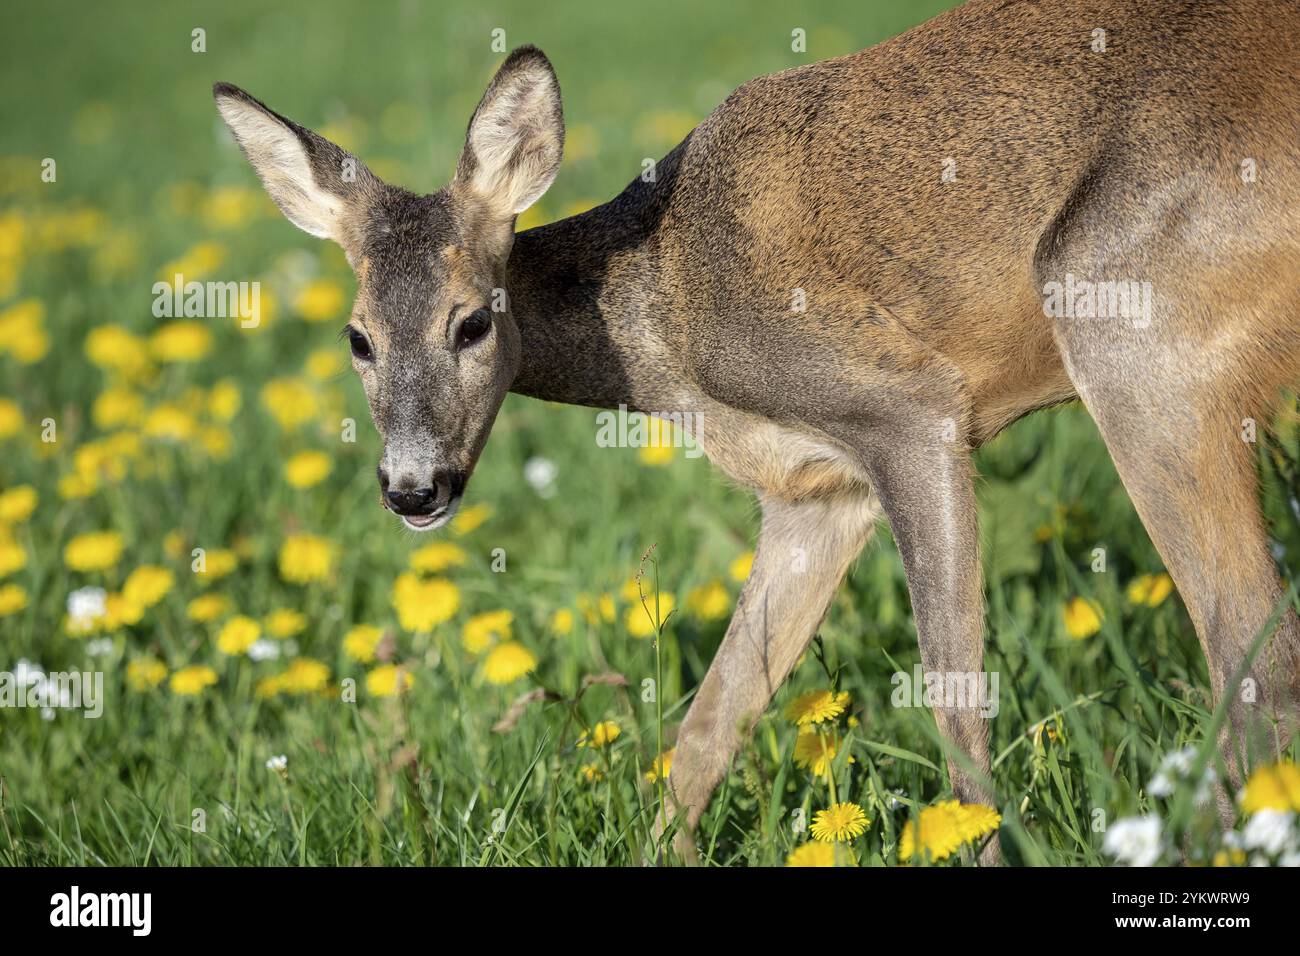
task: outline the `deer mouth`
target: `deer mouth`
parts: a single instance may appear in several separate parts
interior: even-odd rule
[[[445,506],[429,514],[417,514],[413,515],[397,514],[406,527],[417,532],[425,532],[439,529],[448,523],[455,514],[461,501],[460,496],[456,496]]]
[[[443,510],[432,514],[424,515],[401,515],[402,520],[407,526],[420,530],[430,529],[438,519],[445,513],[445,508]]]

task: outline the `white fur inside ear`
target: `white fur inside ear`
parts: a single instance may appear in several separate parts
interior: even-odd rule
[[[516,215],[526,210],[544,194],[558,174],[563,146],[563,127],[559,115],[559,91],[552,75],[545,70],[529,70],[511,78],[488,96],[477,111],[468,135],[468,144],[477,162],[471,184],[474,190]]]
[[[218,98],[218,109],[272,198],[290,221],[304,231],[319,238],[336,238],[343,205],[342,198],[320,188],[315,181],[306,149],[295,133],[278,120],[251,104],[230,95]]]

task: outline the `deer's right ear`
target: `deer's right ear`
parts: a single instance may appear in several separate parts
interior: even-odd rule
[[[547,57],[534,46],[523,46],[513,51],[498,70],[471,119],[453,185],[486,202],[499,218],[509,221],[532,205],[550,186],[558,172],[563,152],[564,124],[558,80]]]
[[[333,239],[346,247],[346,215],[351,204],[361,201],[366,186],[375,181],[373,175],[356,158],[324,138],[278,114],[247,93],[231,84],[219,83],[212,88],[218,110],[275,203],[292,223],[313,236]]]

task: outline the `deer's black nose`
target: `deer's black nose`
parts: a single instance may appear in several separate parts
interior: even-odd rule
[[[398,514],[407,515],[423,515],[431,513],[434,509],[434,504],[438,496],[437,489],[432,487],[420,488],[412,490],[404,490],[391,487],[385,491],[385,496],[391,509]]]

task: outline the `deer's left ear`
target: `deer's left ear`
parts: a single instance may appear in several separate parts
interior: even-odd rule
[[[470,121],[466,143],[458,164],[453,188],[466,191],[489,205],[495,215],[507,220],[527,209],[540,198],[556,177],[563,156],[564,124],[558,80],[547,57],[534,46],[522,46],[511,53],[495,75]]]

